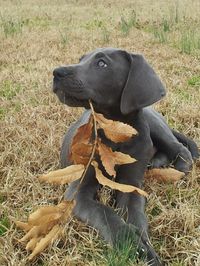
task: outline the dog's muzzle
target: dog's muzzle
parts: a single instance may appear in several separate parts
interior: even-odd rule
[[[64,78],[67,74],[67,71],[65,67],[59,67],[55,69],[54,68],[53,74],[54,78],[53,79],[53,92],[55,93],[57,92],[59,88],[59,84],[60,80]]]

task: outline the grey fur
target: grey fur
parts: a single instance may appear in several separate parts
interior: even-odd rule
[[[127,153],[137,159],[136,163],[119,166],[116,168],[117,173],[116,180],[121,183],[130,184],[141,188],[144,180],[144,173],[148,165],[160,167],[166,166],[172,163],[176,169],[188,172],[191,167],[193,154],[198,150],[195,143],[183,136],[171,131],[163,117],[151,108],[147,106],[161,99],[165,94],[165,89],[159,78],[143,56],[136,54],[132,54],[119,49],[109,48],[101,48],[83,56],[78,64],[70,65],[61,67],[54,70],[54,84],[53,89],[60,101],[71,106],[81,106],[89,109],[88,101],[90,98],[93,104],[95,111],[102,113],[107,118],[124,122],[134,127],[140,133],[135,137],[127,142],[115,144],[108,140],[102,132],[99,133],[103,142],[111,147],[115,150]],[[122,209],[123,213],[128,213],[124,218],[126,222],[110,208],[97,201],[97,191],[100,185],[95,177],[94,167],[90,166],[83,181],[80,185],[76,197],[76,205],[74,209],[74,214],[81,220],[96,228],[105,239],[109,243],[116,247],[127,235],[133,242],[137,239],[139,253],[144,252],[149,265],[158,266],[163,264],[150,243],[148,235],[148,225],[144,210],[146,199],[136,193],[124,193],[116,191],[115,195],[116,203],[116,207]],[[69,151],[71,142],[74,135],[79,127],[88,121],[90,111],[86,110],[78,121],[73,124],[64,138],[61,153],[61,167],[65,167],[72,163],[69,160]],[[65,195],[66,200],[74,197],[79,181],[70,184]],[[99,168],[106,174],[99,160]],[[186,142],[190,144],[188,148],[184,146]],[[180,140],[184,140],[182,144]]]

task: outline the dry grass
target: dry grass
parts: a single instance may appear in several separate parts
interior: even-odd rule
[[[16,242],[22,235],[8,218],[12,216],[21,220],[26,219],[27,215],[39,205],[57,203],[62,199],[64,187],[52,188],[51,186],[39,184],[36,177],[44,171],[57,168],[59,161],[59,153],[62,136],[70,124],[80,114],[81,110],[71,109],[59,103],[51,91],[52,69],[60,64],[77,62],[78,58],[85,52],[101,46],[108,46],[119,47],[132,51],[143,53],[163,79],[168,89],[168,96],[157,107],[166,117],[171,126],[180,130],[193,138],[200,144],[200,107],[199,80],[200,66],[199,62],[200,56],[198,49],[194,49],[189,55],[182,53],[178,46],[173,47],[173,41],[162,44],[156,41],[146,25],[160,22],[164,18],[172,17],[175,21],[178,9],[178,22],[176,26],[176,30],[170,33],[170,40],[176,40],[186,21],[191,29],[199,24],[199,1],[153,1],[135,1],[134,5],[129,1],[66,1],[62,0],[54,1],[47,0],[43,1],[6,1],[0,0],[1,11],[0,18],[0,104],[1,130],[0,148],[1,152],[0,163],[1,185],[0,198],[0,221],[1,225],[0,252],[0,265],[109,265],[105,255],[106,245],[94,230],[77,221],[72,221],[66,228],[63,238],[55,243],[31,264],[27,261],[28,253]],[[151,193],[147,208],[153,244],[168,265],[200,265],[200,191],[199,187],[200,179],[200,169],[196,166],[188,176],[176,185],[163,185],[152,182],[146,182],[146,190]],[[121,17],[129,22],[127,33],[121,26]],[[130,22],[130,13],[134,9],[138,20]]]

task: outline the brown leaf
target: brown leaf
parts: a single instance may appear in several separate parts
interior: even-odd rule
[[[98,182],[104,186],[107,186],[115,190],[117,190],[128,193],[132,192],[136,192],[140,194],[140,195],[147,196],[148,194],[144,191],[136,187],[129,185],[117,183],[111,180],[110,180],[103,175],[101,171],[98,167],[98,166],[97,162],[93,161],[92,164],[94,166],[96,174],[96,179],[97,177]]]
[[[41,207],[30,215],[28,219],[28,224],[34,225],[38,225],[42,224],[46,222],[46,223],[57,220],[66,212],[71,212],[74,206],[74,201],[64,201],[62,202],[56,206],[47,206]]]
[[[13,222],[17,225],[16,226],[25,231],[29,231],[30,230],[32,226],[27,223],[19,221],[15,221]]]
[[[78,143],[83,143],[88,144],[90,140],[92,134],[93,122],[93,117],[91,116],[87,124],[85,124],[78,128],[77,132],[74,137],[72,143],[71,147],[72,146]]]
[[[36,245],[36,246],[33,251],[29,257],[29,260],[31,260],[38,254],[46,248],[50,243],[58,238],[62,230],[60,226],[59,225],[55,225],[46,236],[39,241]]]
[[[61,231],[61,227],[58,225],[64,222],[65,223],[70,218],[76,201],[64,201],[56,206],[48,206],[42,207],[30,215],[28,220],[28,224],[19,222],[18,225],[25,229],[29,227],[30,229],[23,238],[18,241],[23,242],[28,241],[26,248],[28,250],[33,250],[33,252],[30,256],[30,260],[31,259],[45,248],[52,241],[58,237],[58,235]]]
[[[56,206],[43,206],[45,207],[41,207],[34,212],[30,214],[28,219],[28,223],[34,225],[38,225],[37,221],[39,221],[40,224],[40,220],[42,216],[42,218],[45,216],[54,214],[56,209]]]
[[[91,136],[92,136],[93,118],[94,117],[90,116],[88,123],[83,125],[82,126],[78,128],[77,132],[73,138],[71,145],[69,157],[69,159],[73,162],[77,164],[77,163],[84,164],[84,166],[87,159],[83,158],[86,156],[82,155],[85,153],[82,153],[86,147],[90,142]],[[82,151],[80,151],[79,152],[80,146]]]
[[[41,227],[39,226],[33,226],[24,237],[19,240],[20,242],[24,242],[30,240],[32,238],[38,237],[41,233]],[[43,229],[42,227],[42,231],[44,231]]]
[[[25,236],[20,239],[19,242],[24,242],[29,241],[30,243],[31,239],[36,238],[40,238],[38,237],[46,235],[49,231],[50,231],[52,227],[56,225],[59,222],[57,221],[46,221],[48,222],[38,225],[36,225],[32,226],[32,227],[25,235]]]
[[[34,249],[39,241],[40,241],[41,237],[37,237],[33,238],[28,242],[26,246],[26,250],[34,250]]]
[[[62,212],[56,212],[56,208],[55,210],[55,213],[53,213],[47,214],[38,218],[37,220],[31,221],[30,217],[29,220],[29,224],[35,225],[39,225],[42,224],[47,223],[49,224],[54,222],[56,223],[61,217],[63,215]]]
[[[151,178],[155,179],[159,181],[168,182],[175,182],[179,180],[185,175],[184,173],[177,170],[173,168],[169,168],[163,169],[154,168],[154,169],[147,170],[145,173],[145,178]]]
[[[137,134],[138,133],[137,130],[132,127],[131,126],[121,122],[117,121],[109,120],[105,118],[102,114],[95,113],[95,116],[100,128],[103,128],[105,134],[107,138],[108,138],[114,142],[121,142],[128,141],[132,136]]]
[[[116,164],[120,165],[125,164],[132,163],[136,161],[137,160],[126,154],[119,152],[113,152],[111,148],[107,146],[100,141],[98,141],[98,151],[100,155],[102,163],[105,169],[108,174],[115,177],[116,176],[116,172],[114,168]]]
[[[74,201],[76,200],[71,200],[73,201],[62,201],[58,206],[58,207],[63,213],[62,221],[63,219],[64,221],[64,222],[72,216],[72,212],[76,202]]]
[[[74,144],[71,148],[71,158],[72,162],[76,164],[80,164],[87,165],[88,162],[90,158],[92,151],[92,144],[78,143],[76,144]]]
[[[80,164],[76,165],[72,165],[65,168],[50,172],[47,174],[39,177],[40,182],[41,181],[44,181],[50,183],[61,185],[70,183],[78,179],[82,176],[84,169],[84,165]]]
[[[89,161],[90,155],[92,151],[92,144],[90,144],[91,135],[92,135],[93,122],[93,118],[91,115],[90,118],[87,124],[85,124],[78,128],[77,132],[72,141],[71,147],[70,150],[70,154],[69,156],[71,161],[76,164],[82,164],[87,165],[88,161]]]

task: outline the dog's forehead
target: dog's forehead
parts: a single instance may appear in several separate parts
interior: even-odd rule
[[[98,48],[88,53],[87,53],[80,58],[80,61],[85,60],[96,58],[98,55],[101,56],[106,55],[108,56],[112,56],[114,53],[115,55],[121,51],[120,49],[108,47],[109,48]]]

